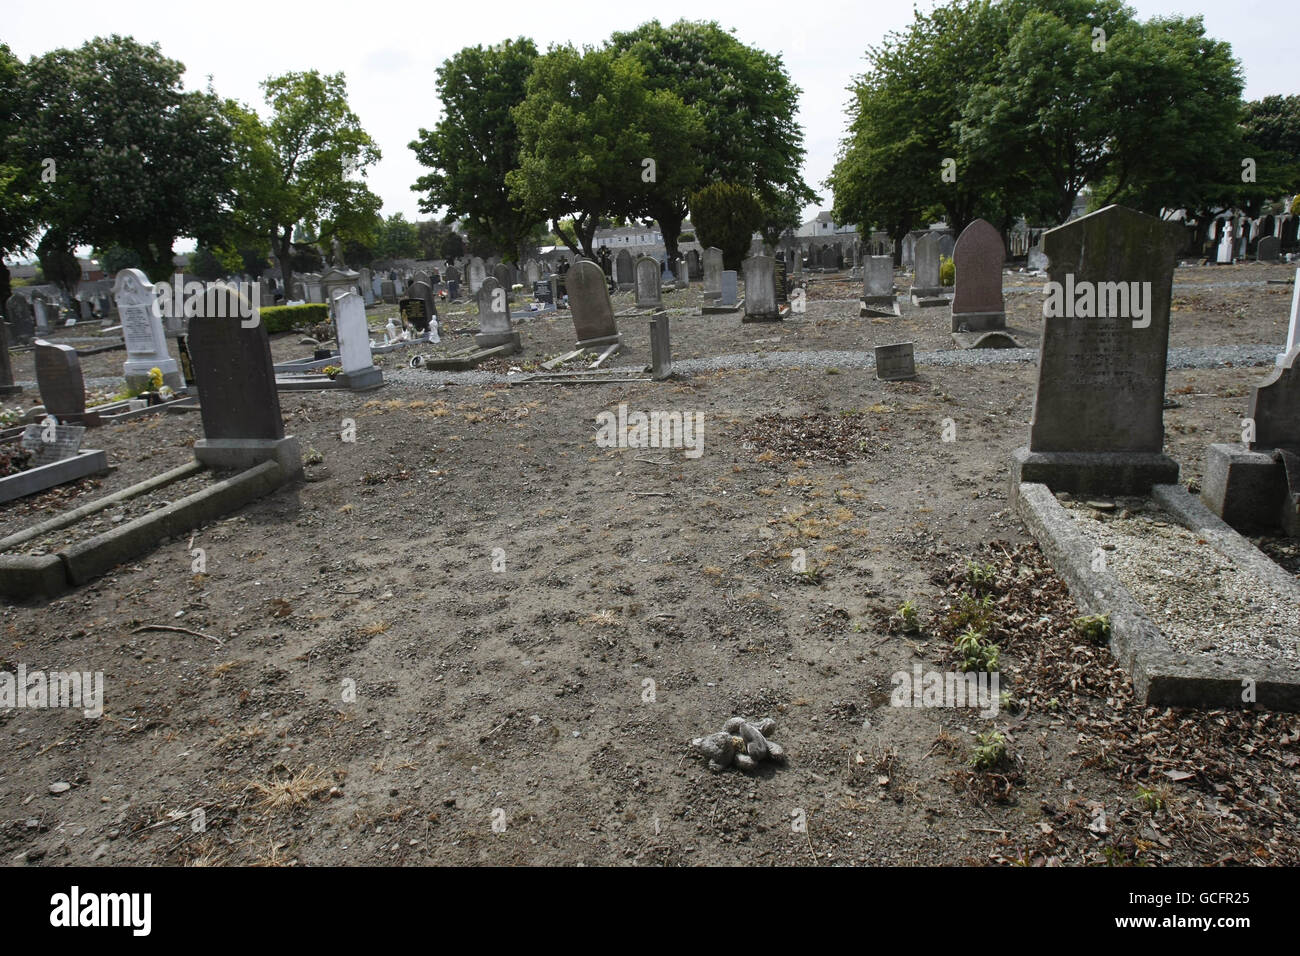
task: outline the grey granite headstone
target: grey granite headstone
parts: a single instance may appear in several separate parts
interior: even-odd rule
[[[928,233],[916,241],[914,248],[914,282],[911,292],[912,298],[929,298],[941,295],[944,291],[940,283],[940,262],[938,238],[932,233]]]
[[[884,317],[900,315],[893,285],[894,281],[893,258],[887,255],[877,256],[865,255],[863,259],[863,294],[860,307],[860,316]]]
[[[649,319],[649,327],[652,361],[652,380],[661,381],[673,376],[669,321],[668,315],[662,315]]]
[[[983,219],[976,219],[963,230],[954,247],[955,286],[952,302],[952,331],[982,331],[1005,328],[1005,314],[1002,287],[1002,268],[1005,256],[1001,237],[996,228]]]
[[[709,247],[703,254],[703,272],[704,299],[713,299],[718,298],[720,291],[721,274],[723,270],[723,254],[721,250],[715,247]]]
[[[6,315],[13,334],[14,341],[18,343],[25,343],[35,335],[35,324],[34,313],[32,305],[24,295],[14,292],[6,302]]]
[[[1257,247],[1257,261],[1278,261],[1280,253],[1280,240],[1274,236],[1265,236],[1259,240]]]
[[[619,251],[614,261],[614,280],[621,291],[627,291],[635,287],[635,266],[633,258],[628,250],[624,249]]]
[[[896,381],[912,379],[916,377],[913,342],[894,344],[874,347],[877,380]]]
[[[396,304],[397,300],[396,284],[394,280],[385,279],[381,281],[381,298],[384,303],[389,304]]]
[[[187,342],[199,399],[204,438],[195,442],[195,457],[206,466],[224,468],[247,468],[267,460],[277,460],[288,475],[300,473],[302,467],[295,437],[285,435],[266,325],[260,322],[248,329],[241,320],[221,317],[240,314],[239,292],[234,287],[210,286],[203,298],[200,314],[191,318]]]
[[[640,256],[636,262],[635,268],[636,308],[662,308],[661,278],[659,263],[654,258],[647,256]]]
[[[35,343],[34,358],[37,383],[42,402],[48,414],[53,416],[60,422],[86,420],[86,412],[84,379],[78,356],[74,348],[66,345],[57,345],[38,339]]]
[[[345,387],[356,390],[366,390],[376,388],[383,384],[382,371],[374,366],[365,311],[364,299],[357,292],[344,291],[336,293],[333,303],[333,309],[337,326],[341,371],[335,380]]]
[[[486,267],[483,261],[480,257],[472,257],[467,266],[466,271],[469,295],[474,295],[479,289],[487,275]]]
[[[507,290],[502,287],[495,275],[487,277],[476,295],[479,317],[479,331],[475,336],[475,343],[481,348],[492,348],[505,345],[513,346],[512,351],[518,351],[521,346],[521,335],[513,331]]]
[[[493,266],[491,273],[496,280],[500,288],[506,291],[508,295],[512,287],[512,271],[509,265],[501,263]]]
[[[1179,465],[1163,453],[1163,411],[1172,282],[1176,252],[1182,241],[1180,226],[1114,204],[1044,233],[1043,246],[1050,261],[1037,390],[1028,446],[1015,455],[1017,480],[1046,483],[1052,490],[1100,494],[1145,494],[1153,484],[1176,482]]]
[[[9,351],[8,328],[7,323],[0,321],[0,397],[12,396],[22,392],[22,387],[14,384],[11,359]]]
[[[719,305],[726,307],[736,307],[738,300],[738,273],[734,270],[723,270],[720,274],[720,291],[718,299]]]
[[[565,277],[569,305],[573,318],[579,348],[601,348],[621,343],[604,274],[600,267],[591,261],[584,260],[574,264]]]
[[[1252,387],[1248,415],[1255,423],[1255,440],[1248,445],[1253,450],[1283,448],[1300,454],[1300,350],[1293,350],[1283,364],[1274,368],[1262,384]]]
[[[775,284],[775,262],[772,257],[764,255],[754,255],[745,260],[745,311],[742,322],[755,322],[780,321],[781,318],[777,304]]]

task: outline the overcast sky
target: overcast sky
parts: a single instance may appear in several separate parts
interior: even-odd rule
[[[386,2],[310,7],[299,4],[227,0],[217,5],[136,0],[123,5],[62,0],[53,8],[34,3],[9,4],[2,37],[22,59],[60,46],[73,47],[96,35],[129,34],[143,42],[158,41],[164,54],[186,64],[186,88],[202,88],[210,75],[218,93],[263,108],[258,83],[269,74],[312,69],[346,72],[351,106],[382,151],[383,158],[367,175],[371,189],[382,198],[384,215],[398,212],[417,219],[417,196],[409,187],[423,171],[408,146],[420,127],[432,127],[442,114],[434,92],[434,68],[463,46],[495,43],[508,37],[530,36],[542,50],[552,43],[599,44],[615,31],[630,29],[647,20],[714,19],[745,43],[780,54],[801,94],[797,107],[807,150],[804,175],[829,208],[831,197],[822,184],[834,164],[851,78],[862,71],[864,48],[911,20],[912,6],[893,0],[857,0],[851,3],[802,3],[797,0],[746,0],[742,3],[703,4],[664,0],[653,3],[588,2],[408,3]],[[1300,92],[1300,75],[1295,46],[1300,29],[1300,5],[1291,0],[1236,0],[1212,5],[1176,0],[1129,0],[1143,19],[1162,14],[1203,14],[1209,35],[1229,41],[1245,72],[1247,99]]]

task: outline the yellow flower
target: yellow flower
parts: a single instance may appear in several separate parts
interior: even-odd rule
[[[163,385],[164,377],[160,368],[155,367],[150,369],[149,376],[151,386],[156,389]]]

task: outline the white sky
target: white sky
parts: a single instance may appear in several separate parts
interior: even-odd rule
[[[417,219],[417,196],[409,187],[423,171],[407,145],[422,127],[431,128],[442,112],[433,90],[435,66],[464,46],[495,43],[508,37],[530,36],[543,51],[550,43],[599,44],[616,30],[628,30],[648,20],[714,19],[745,43],[782,54],[787,70],[802,92],[798,106],[807,151],[804,176],[829,209],[831,197],[821,184],[834,165],[851,78],[862,70],[865,47],[910,21],[913,7],[895,0],[856,0],[850,3],[805,5],[795,0],[762,0],[709,4],[664,0],[648,4],[570,0],[558,3],[499,0],[492,4],[380,2],[331,6],[319,12],[294,4],[226,0],[218,6],[139,0],[122,4],[61,0],[55,17],[43,4],[9,4],[2,37],[22,59],[59,47],[73,47],[96,35],[129,34],[142,42],[159,41],[164,54],[186,64],[186,88],[204,88],[210,75],[218,93],[263,108],[258,83],[271,73],[312,69],[346,72],[351,106],[382,150],[383,159],[369,171],[368,184],[382,199],[384,215],[399,212]],[[1175,0],[1129,0],[1142,19],[1161,14],[1203,14],[1209,35],[1229,41],[1245,70],[1247,99],[1300,92],[1294,45],[1300,30],[1300,5],[1290,0],[1238,0],[1214,5]]]

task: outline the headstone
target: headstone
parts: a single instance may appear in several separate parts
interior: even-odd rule
[[[487,275],[486,267],[482,259],[476,256],[471,259],[467,267],[467,278],[469,295],[473,295],[477,293]]]
[[[337,327],[341,370],[336,378],[343,386],[355,390],[372,389],[383,385],[382,371],[374,366],[363,298],[355,292],[343,291],[336,294],[333,304]]]
[[[44,297],[37,296],[32,299],[32,305],[34,313],[34,324],[35,332],[40,333],[49,332],[52,324],[51,313],[57,314],[57,308],[51,305]]]
[[[938,246],[940,257],[954,258],[955,253],[956,244],[951,234],[945,233],[939,236]]]
[[[874,349],[877,380],[884,381],[898,381],[916,378],[914,354],[914,343],[909,342],[889,345],[877,346]]]
[[[76,350],[70,346],[53,344],[37,338],[34,350],[35,371],[39,393],[47,414],[52,416],[60,422],[79,422],[91,425],[99,424],[98,415],[86,412],[84,378]]]
[[[1027,266],[1030,271],[1046,271],[1048,265],[1048,261],[1046,256],[1042,249],[1041,242],[1030,248],[1027,258]]]
[[[723,267],[723,254],[721,250],[715,247],[709,247],[703,255],[704,280],[703,278],[704,291],[703,295],[705,299],[715,299],[719,297],[721,289],[720,284]]]
[[[649,327],[652,361],[652,380],[660,381],[670,378],[672,374],[672,363],[669,322],[669,318],[666,314],[649,319]]]
[[[863,256],[863,295],[860,308],[860,317],[875,317],[896,316],[900,315],[893,287],[894,277],[892,256],[887,255],[875,256]]]
[[[1300,269],[1297,269],[1294,282],[1293,293],[1287,338],[1282,352],[1277,356],[1275,364],[1279,366],[1284,364],[1289,354],[1300,349]]]
[[[499,287],[506,291],[508,297],[513,284],[512,271],[510,267],[505,263],[501,263],[494,266],[492,270],[492,276],[496,279]]]
[[[24,295],[14,292],[6,302],[6,315],[16,343],[23,344],[32,338],[36,330],[33,307]]]
[[[654,258],[647,256],[640,256],[636,262],[635,269],[636,305],[638,309],[655,309],[662,308],[661,278],[659,263]]]
[[[0,321],[0,397],[12,396],[22,392],[22,387],[14,384],[11,358],[9,350],[8,324]]]
[[[1234,259],[1234,238],[1235,234],[1233,225],[1230,220],[1225,220],[1220,237],[1216,260],[1218,264],[1231,264]]]
[[[248,305],[239,303],[240,292],[232,287],[214,286],[205,293],[198,314],[190,319],[188,340],[199,400],[204,437],[194,443],[196,460],[211,468],[248,468],[268,460],[277,460],[286,475],[300,474],[302,466],[296,438],[285,435],[266,326],[262,321],[247,329],[242,322],[221,316],[236,315]]]
[[[738,290],[738,273],[734,270],[723,270],[720,275],[720,293],[717,301],[720,306],[733,308],[737,305],[739,297]]]
[[[778,309],[776,296],[774,258],[764,255],[756,255],[745,259],[745,312],[742,322],[751,322],[780,321],[781,317]]]
[[[703,275],[703,269],[701,255],[698,250],[690,249],[686,255],[688,270],[688,274],[691,279],[701,279]]]
[[[803,270],[803,256],[801,248],[794,248],[793,253],[792,269],[791,272],[792,276],[802,276]]]
[[[622,249],[615,258],[615,280],[621,292],[631,290],[635,284],[635,267],[633,258],[628,250]]]
[[[422,304],[418,314],[413,313],[406,319],[417,331],[425,335],[430,342],[440,342],[436,304],[436,299],[430,284],[422,280],[417,280],[411,284],[406,302],[418,301]]]
[[[1015,452],[1015,481],[1042,482],[1057,491],[1103,494],[1146,494],[1154,483],[1175,483],[1179,465],[1163,454],[1163,411],[1172,282],[1176,253],[1182,242],[1180,226],[1114,204],[1045,232],[1042,244],[1051,264],[1044,296],[1044,328],[1039,360],[1038,384],[1028,446]]]
[[[475,343],[480,348],[491,348],[504,345],[512,345],[512,353],[521,349],[521,336],[513,331],[509,306],[508,291],[501,286],[496,276],[490,276],[485,279],[476,296],[479,315],[479,331],[475,336]]]
[[[538,262],[534,259],[530,259],[526,261],[524,270],[526,282],[529,287],[533,287],[541,278],[541,268]]]
[[[354,271],[335,266],[328,269],[321,275],[319,281],[322,291],[323,301],[331,305],[331,313],[338,293],[344,291],[355,291],[360,282],[360,274]]]
[[[565,277],[565,282],[579,348],[602,349],[610,345],[621,344],[604,275],[599,266],[592,262],[584,260],[574,264]]]
[[[952,331],[983,331],[1005,328],[1005,312],[1002,288],[1002,268],[1005,257],[1002,239],[996,228],[983,219],[976,219],[963,230],[954,247],[953,256],[955,280],[952,304]]]
[[[1255,422],[1255,439],[1248,445],[1253,450],[1283,448],[1300,455],[1300,350],[1294,350],[1288,354],[1285,362],[1272,370],[1269,375],[1260,385],[1252,387],[1248,415]]]
[[[178,363],[169,354],[159,306],[154,287],[142,271],[132,268],[124,268],[117,273],[114,289],[127,353],[123,371],[127,385],[133,389],[146,390],[150,387],[150,373],[153,368],[161,369],[164,384],[178,391],[185,387]]]
[[[48,426],[43,423],[27,425],[20,438],[20,445],[31,454],[31,467],[39,467],[74,457],[80,451],[86,429],[83,425],[61,425]]]
[[[384,303],[389,304],[397,304],[397,296],[395,280],[385,279],[381,283],[381,297]]]
[[[944,289],[940,283],[939,239],[934,233],[927,233],[916,241],[914,248],[914,281],[909,295],[914,306],[925,307],[946,305],[948,301]]]
[[[689,288],[690,283],[689,266],[685,257],[679,257],[676,262],[674,271],[676,289],[681,290]]]
[[[1265,236],[1259,240],[1256,251],[1257,255],[1257,261],[1278,261],[1280,254],[1280,240],[1274,236]]]

